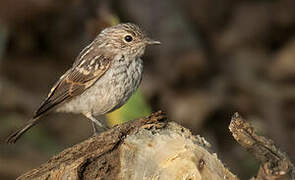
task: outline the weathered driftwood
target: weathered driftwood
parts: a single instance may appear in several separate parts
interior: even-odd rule
[[[48,162],[33,170],[19,177],[19,179],[115,179],[133,179],[137,180],[144,179],[215,179],[235,179],[235,176],[227,170],[217,158],[215,154],[211,154],[207,150],[209,144],[202,138],[197,136],[193,136],[190,131],[172,122],[168,122],[165,116],[162,112],[157,112],[148,117],[139,119],[119,125],[109,130],[65,150],[59,154],[51,158]]]
[[[232,134],[236,141],[257,159],[261,164],[258,173],[256,177],[251,178],[251,180],[265,180],[288,179],[295,179],[295,171],[294,166],[289,159],[286,154],[279,150],[275,145],[273,141],[262,136],[257,135],[257,134],[251,125],[244,120],[238,113],[235,113],[231,121],[229,128]]]
[[[113,128],[94,137],[92,137],[72,147],[65,150],[52,158],[46,163],[35,169],[19,177],[18,179],[117,179],[135,180],[146,179],[160,179],[167,180],[180,179],[189,180],[206,179],[210,180],[227,179],[237,179],[221,162],[214,153],[208,152],[209,144],[202,137],[192,135],[189,130],[173,122],[168,122],[164,114],[159,111],[146,118],[142,118],[116,126]],[[235,138],[245,147],[240,140],[247,139],[249,132],[244,130],[245,124],[238,115],[234,115],[230,128]],[[279,163],[277,167],[282,169],[279,174],[283,175],[290,171],[293,166],[283,153],[279,153],[279,157],[276,162],[282,160],[282,165]],[[252,130],[250,136],[252,140],[256,142],[258,136],[253,136]],[[245,142],[248,146],[245,149],[253,149],[253,144]],[[263,161],[263,167],[270,168],[269,164],[265,165],[269,161]],[[257,178],[266,176],[260,175],[262,170],[260,170]],[[271,150],[275,152],[277,153],[280,151]],[[262,141],[261,146],[265,146]],[[245,129],[248,130],[249,126]]]

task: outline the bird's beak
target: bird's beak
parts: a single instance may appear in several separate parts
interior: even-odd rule
[[[160,45],[161,43],[161,42],[153,40],[154,39],[147,38],[146,40],[146,44],[151,45]]]

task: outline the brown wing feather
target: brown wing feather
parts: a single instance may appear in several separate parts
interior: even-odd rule
[[[90,87],[109,69],[111,62],[112,57],[104,55],[100,55],[98,56],[86,57],[86,60],[80,60],[79,64],[76,64],[73,68],[66,72],[54,86],[45,101],[41,105],[39,109],[35,112],[34,118],[39,117],[39,116],[69,100],[78,95],[82,94],[86,89]]]

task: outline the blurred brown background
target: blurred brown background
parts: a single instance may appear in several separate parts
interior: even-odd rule
[[[123,22],[133,22],[142,26],[153,38],[162,41],[162,46],[148,48],[144,58],[145,70],[141,91],[153,111],[160,109],[166,111],[170,119],[176,121],[192,130],[194,134],[200,134],[208,140],[219,157],[231,170],[243,179],[255,174],[259,165],[232,139],[227,127],[234,112],[238,111],[264,134],[271,138],[285,151],[295,160],[295,13],[295,0],[165,0],[158,1],[146,0],[86,0],[0,0],[0,135],[1,141],[11,132],[28,120],[59,76],[69,68],[80,50],[88,44],[104,27],[108,26],[118,19]],[[66,148],[91,136],[92,132],[91,125],[83,116],[56,114],[44,118],[44,121],[34,128],[15,145],[0,144],[0,179],[12,179],[24,172],[38,166],[50,157]]]

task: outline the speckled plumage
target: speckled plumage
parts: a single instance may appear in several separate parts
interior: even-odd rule
[[[122,106],[130,97],[138,87],[142,79],[143,65],[141,58],[147,45],[158,44],[160,42],[149,39],[144,31],[134,24],[126,23],[104,29],[95,39],[95,40],[82,50],[70,69],[63,75],[60,78],[53,87],[47,97],[36,112],[32,120],[30,121],[22,128],[7,138],[7,143],[15,143],[20,136],[37,123],[40,117],[47,113],[52,111],[61,112],[79,113],[83,114],[94,123],[100,126],[104,126],[92,116],[101,115],[110,112]]]
[[[61,112],[82,113],[82,114],[90,112],[93,116],[104,114],[116,109],[122,106],[126,102],[139,86],[142,77],[143,67],[142,61],[139,57],[137,60],[126,60],[124,56],[117,55],[119,56],[115,57],[111,68],[97,81],[86,91],[79,96],[74,97],[74,98],[60,107],[55,111]]]

